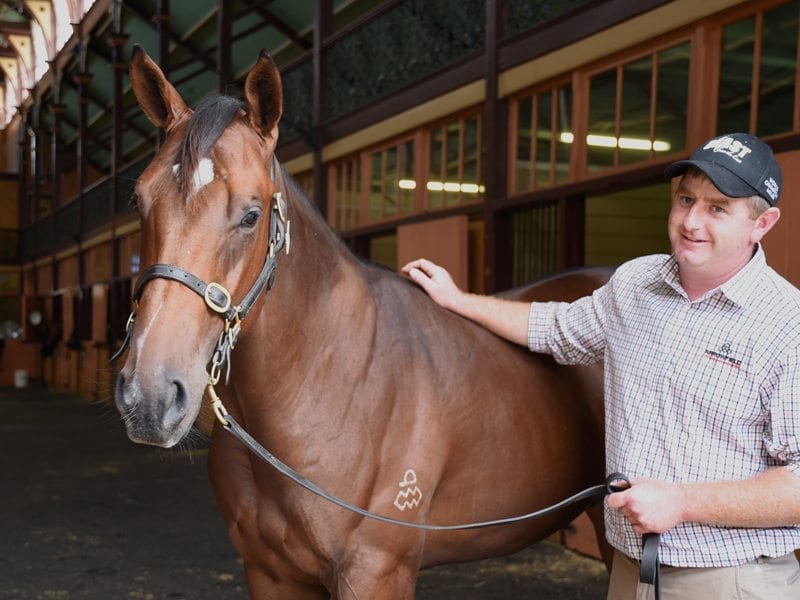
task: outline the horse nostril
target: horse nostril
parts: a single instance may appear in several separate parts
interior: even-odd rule
[[[173,385],[175,389],[174,400],[175,405],[181,410],[185,410],[187,397],[187,392],[185,387],[183,383],[179,380],[173,381]]]
[[[184,416],[186,409],[188,397],[186,387],[180,379],[175,379],[171,381],[171,397],[168,402],[166,410],[164,414],[165,425],[171,425],[180,421]]]
[[[134,407],[136,403],[135,399],[135,395],[128,390],[126,392],[126,381],[123,374],[119,373],[116,383],[115,392],[115,398],[117,405],[120,409],[129,410]]]

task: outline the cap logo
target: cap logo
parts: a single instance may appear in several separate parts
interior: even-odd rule
[[[768,194],[773,201],[775,201],[779,194],[779,186],[775,180],[771,176],[765,180],[764,185]]]
[[[710,141],[705,145],[704,150],[711,149],[715,152],[720,152],[727,155],[740,164],[744,158],[751,153],[751,149],[740,142],[728,136],[724,136]]]

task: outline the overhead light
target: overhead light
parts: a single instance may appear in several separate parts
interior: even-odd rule
[[[478,194],[485,192],[485,186],[474,183],[442,182],[443,181],[427,181],[426,186],[428,191],[440,192],[442,191],[455,193]],[[408,179],[400,179],[398,182],[398,188],[406,190],[415,190],[417,185],[416,181]]]
[[[407,179],[400,179],[398,182],[398,188],[406,190],[412,190],[416,189],[416,181]]]
[[[659,140],[651,141],[647,139],[609,136],[593,134],[586,135],[586,143],[591,146],[612,148],[617,147],[624,149],[648,151],[653,150],[659,152],[669,151],[672,148],[669,142]],[[559,136],[561,143],[573,143],[574,137],[571,132],[562,132]]]

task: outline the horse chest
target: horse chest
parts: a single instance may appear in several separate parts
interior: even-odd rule
[[[322,516],[331,509],[290,482],[268,466],[253,461],[253,457],[231,438],[215,436],[209,456],[209,474],[219,509],[235,547],[246,562],[257,562],[279,560],[289,562],[304,572],[319,572],[320,564],[327,562],[330,554],[335,552],[335,540],[341,537],[340,521]]]

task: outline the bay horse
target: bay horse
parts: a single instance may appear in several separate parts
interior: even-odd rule
[[[246,76],[243,101],[225,96],[211,97],[192,110],[139,45],[131,57],[130,78],[138,103],[151,122],[166,132],[165,140],[135,185],[141,224],[141,265],[150,265],[137,281],[135,318],[129,328],[129,351],[116,383],[116,402],[132,441],[170,448],[185,438],[198,417],[205,390],[216,384],[226,411],[266,448],[322,488],[368,510],[420,523],[472,522],[525,513],[550,504],[604,479],[602,367],[562,367],[548,357],[532,354],[435,305],[417,286],[394,272],[362,262],[350,252],[274,158],[283,98],[279,70],[264,52]],[[379,522],[345,511],[302,489],[254,456],[216,421],[211,436],[208,465],[213,492],[233,544],[242,557],[251,599],[413,599],[418,569],[444,563],[461,562],[514,553],[564,527],[587,506],[575,506],[539,520],[473,531],[429,532]],[[609,274],[589,271],[516,292],[518,297],[568,300],[589,293],[605,281]],[[230,367],[229,382],[218,372]]]

